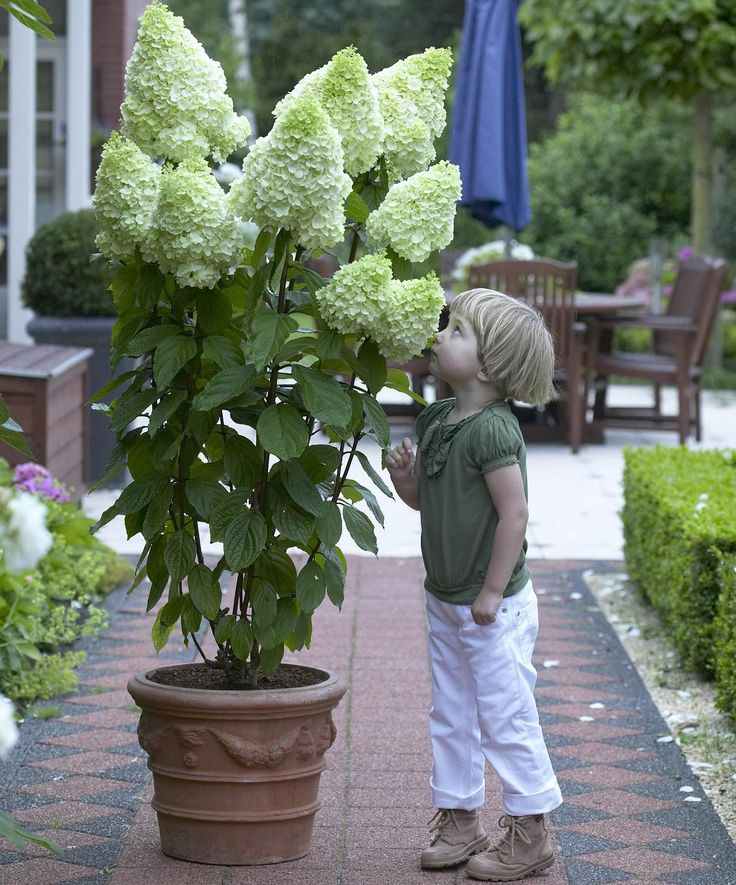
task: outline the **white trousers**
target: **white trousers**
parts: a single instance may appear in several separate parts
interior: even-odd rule
[[[481,807],[485,799],[485,760],[495,769],[501,781],[504,812],[516,816],[550,812],[563,801],[546,748],[533,695],[537,675],[531,660],[538,629],[537,599],[530,581],[520,592],[502,601],[495,623],[480,627],[473,622],[470,606],[447,604],[426,593],[429,649],[432,668],[433,704],[428,720],[433,757],[433,773],[430,781],[433,807],[472,809]]]

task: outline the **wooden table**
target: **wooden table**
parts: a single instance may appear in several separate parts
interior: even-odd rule
[[[574,301],[576,313],[580,318],[599,316],[608,316],[619,313],[636,313],[651,306],[649,301],[645,296],[634,295],[620,296],[607,293],[592,292],[576,293]]]

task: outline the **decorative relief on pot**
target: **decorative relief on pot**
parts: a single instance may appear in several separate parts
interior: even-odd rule
[[[138,740],[141,746],[148,755],[152,757],[161,747],[164,744],[169,727],[157,729],[151,725],[149,716],[144,712],[140,717],[137,729]]]
[[[264,744],[260,744],[213,729],[209,729],[231,758],[242,766],[252,768],[272,768],[281,764],[287,754],[295,745],[301,734],[302,729],[297,729],[278,739]]]
[[[296,745],[296,755],[298,759],[304,761],[315,755],[315,744],[313,739],[311,730],[308,724],[303,724],[299,732],[299,736]]]
[[[322,756],[333,743],[336,738],[337,731],[333,721],[331,713],[328,713],[325,721],[319,733],[316,743],[315,751],[318,756]]]

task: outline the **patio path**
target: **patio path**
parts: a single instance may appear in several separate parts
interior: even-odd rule
[[[114,614],[110,629],[90,645],[79,691],[63,698],[60,718],[25,722],[20,745],[0,771],[2,807],[66,849],[61,861],[32,846],[25,855],[0,840],[0,882],[15,885],[102,885],[179,885],[267,885],[297,881],[306,885],[404,885],[468,882],[462,869],[422,874],[417,855],[426,842],[426,822],[431,815],[428,785],[430,758],[426,727],[430,683],[423,622],[422,568],[420,559],[351,557],[346,602],[341,613],[326,604],[316,615],[312,650],[299,656],[300,662],[329,668],[345,675],[350,689],[334,714],[339,736],[327,756],[312,847],[307,858],[284,865],[223,868],[188,864],[164,857],[159,851],[147,768],[135,735],[137,716],[125,688],[129,674],[172,660],[191,660],[192,653],[174,643],[156,660],[149,644],[150,616],[142,618],[147,590],[143,586],[130,598],[119,591],[109,601]],[[657,741],[669,731],[582,578],[583,569],[621,569],[621,563],[539,560],[532,563],[542,625],[536,651],[538,706],[566,801],[552,817],[561,857],[546,875],[525,880],[532,885],[596,885],[612,882],[668,883],[674,885],[736,885],[736,850],[676,744]],[[500,811],[498,791],[492,774],[483,822],[492,834]]]

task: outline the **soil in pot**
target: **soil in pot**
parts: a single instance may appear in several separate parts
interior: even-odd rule
[[[224,670],[212,668],[202,663],[193,663],[186,665],[157,669],[148,674],[149,679],[158,684],[187,688],[207,690],[233,690],[226,680]],[[293,665],[281,665],[272,676],[261,676],[257,689],[260,690],[293,688],[316,685],[328,679],[328,674],[321,670]],[[236,690],[251,690],[246,688]]]

